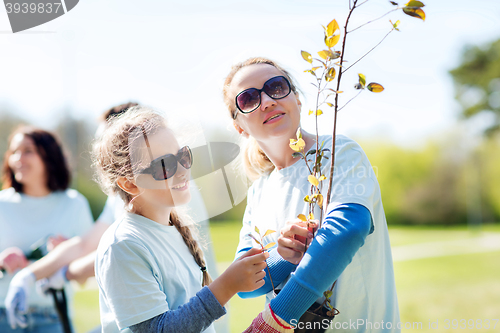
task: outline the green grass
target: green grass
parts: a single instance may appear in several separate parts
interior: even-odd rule
[[[418,332],[463,332],[463,329],[444,329],[445,319],[482,319],[500,319],[500,251],[482,253],[448,256],[398,262],[394,264],[400,311],[402,322],[422,322],[422,328]],[[481,234],[469,231],[466,226],[458,227],[395,227],[389,226],[392,247],[397,246],[445,240],[469,239]],[[220,268],[224,268],[233,260],[241,224],[240,220],[214,223],[210,226],[213,245]],[[264,308],[264,297],[253,299],[241,299],[237,296],[230,301],[228,308],[230,332],[241,332],[249,325],[254,317]],[[95,326],[98,321],[98,301],[97,290],[76,292],[75,316],[74,323],[78,333],[82,333]],[[481,231],[500,232],[500,225],[484,225]],[[439,322],[439,330],[428,329],[429,321]],[[500,331],[500,321],[495,330],[480,329],[479,332],[489,332]],[[409,329],[402,332],[418,331]],[[468,328],[466,332],[475,332]]]

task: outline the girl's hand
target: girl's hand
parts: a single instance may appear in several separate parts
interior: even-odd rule
[[[285,226],[281,230],[281,234],[278,240],[278,253],[286,260],[296,265],[299,264],[305,251],[306,238],[309,245],[313,238],[313,233],[317,228],[317,223],[309,220],[309,230],[306,228],[308,223],[298,219],[293,221],[288,221]]]
[[[253,291],[261,287],[265,284],[264,278],[266,274],[264,270],[267,265],[265,261],[269,256],[269,253],[264,252],[260,249],[252,248],[242,256],[231,264],[221,275],[208,286],[212,292],[222,306],[227,303],[232,296],[239,292],[248,292]]]
[[[28,264],[26,257],[20,248],[14,247],[10,247],[1,252],[0,253],[0,267],[5,269],[8,273],[12,273],[19,269],[25,268]]]

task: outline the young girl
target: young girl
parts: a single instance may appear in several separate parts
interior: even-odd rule
[[[119,194],[128,205],[129,212],[116,222],[105,232],[98,247],[95,271],[100,293],[100,309],[103,332],[117,332],[121,330],[136,332],[214,332],[211,323],[225,313],[224,306],[236,292],[255,290],[263,285],[265,262],[268,254],[256,249],[249,250],[240,260],[233,263],[219,278],[211,282],[202,253],[186,220],[175,207],[189,202],[189,169],[193,161],[189,146],[180,147],[171,129],[166,126],[163,117],[146,108],[134,108],[112,121],[109,127],[92,149],[101,187],[109,194]]]
[[[341,313],[335,317],[335,324],[340,324],[343,332],[396,332],[399,317],[389,238],[378,183],[370,163],[361,148],[353,140],[340,135],[336,138],[335,155],[336,162],[331,199],[321,228],[311,243],[312,235],[296,218],[298,214],[307,214],[308,203],[302,199],[308,194],[311,186],[307,179],[309,173],[303,160],[293,157],[289,144],[300,126],[300,102],[297,90],[289,74],[273,61],[263,58],[252,58],[233,67],[225,82],[224,97],[236,130],[249,141],[243,156],[247,174],[255,181],[248,192],[247,203],[238,249],[239,255],[252,246],[252,240],[246,235],[258,224],[260,230],[281,230],[281,236],[272,233],[265,241],[278,241],[278,248],[271,251],[268,261],[274,285],[287,281],[280,293],[265,307],[246,332],[289,332],[293,330],[302,314],[337,280],[333,293],[332,303]],[[302,131],[306,151],[315,148],[315,135]],[[255,292],[245,294],[251,297],[271,292],[271,285],[266,277],[266,284]],[[323,174],[329,176],[331,155],[330,159],[321,161]],[[332,135],[321,135],[318,143],[325,142],[325,147],[331,147]],[[304,244],[294,236],[308,237],[310,246],[304,254]],[[367,323],[379,328],[367,329]],[[318,208],[313,215],[320,216]]]

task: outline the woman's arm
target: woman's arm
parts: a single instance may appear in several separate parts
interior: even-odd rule
[[[324,220],[322,228],[318,230],[317,234],[291,278],[276,298],[271,301],[271,308],[277,316],[290,323],[292,319],[299,319],[304,312],[311,306],[318,297],[333,284],[351,261],[358,249],[363,245],[366,238],[372,230],[371,215],[368,209],[358,204],[341,204],[331,211]]]

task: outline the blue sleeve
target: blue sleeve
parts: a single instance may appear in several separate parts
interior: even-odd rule
[[[295,272],[276,298],[271,301],[271,308],[281,318],[290,323],[292,319],[298,319],[338,278],[351,261],[357,251],[364,243],[365,239],[373,230],[369,210],[360,204],[343,204],[338,206],[329,213],[323,222],[322,228],[318,232],[297,268]]]
[[[201,332],[205,330],[217,319],[226,313],[225,309],[221,306],[208,287],[204,287],[187,303],[174,310],[170,310],[152,318],[129,327],[133,333],[152,333],[183,332],[188,333],[193,332]]]
[[[242,298],[252,298],[260,296],[266,294],[272,290],[272,285],[276,287],[281,283],[294,271],[297,266],[289,262],[282,258],[275,247],[269,251],[270,257],[266,260],[269,270],[265,268],[266,275],[264,279],[265,283],[262,287],[258,289],[251,292],[241,292],[237,294]],[[239,251],[238,253],[245,252],[251,248],[247,248]],[[269,274],[270,272],[272,280],[272,284]]]

